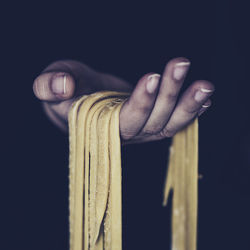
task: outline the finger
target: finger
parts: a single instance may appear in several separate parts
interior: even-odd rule
[[[33,86],[33,91],[37,98],[43,101],[61,101],[66,100],[70,98],[74,95],[75,87],[75,82],[73,78],[70,74],[63,72],[51,72],[49,73],[44,73],[38,76],[35,80]]]
[[[164,136],[164,138],[158,134],[154,135],[149,135],[145,137],[145,135],[140,135],[135,138],[137,139],[133,139],[133,141],[132,142],[128,141],[129,142],[123,142],[124,145],[132,143],[134,144],[135,143],[140,143],[144,142],[157,140],[166,138]],[[208,109],[212,104],[211,100],[209,98],[202,106],[199,112],[198,111],[198,116],[202,116],[200,115],[204,113],[204,112],[208,110]],[[176,132],[178,132],[177,130]]]
[[[201,80],[194,83],[188,88],[180,99],[169,121],[162,131],[158,134],[162,137],[169,137],[173,136],[176,132],[180,130],[186,126],[197,116],[203,105],[207,106],[205,104],[214,91],[214,87],[212,83],[204,80]]]
[[[78,96],[84,94],[89,94],[93,92],[98,89],[103,89],[100,75],[96,72],[82,63],[77,61],[69,60],[62,60],[54,62],[44,69],[41,75],[36,78],[33,85],[33,89],[35,94],[40,100],[47,101],[63,101],[73,97],[73,96]]]
[[[73,96],[79,96],[85,94],[89,94],[94,92],[103,90],[126,91],[131,92],[131,85],[127,82],[119,78],[110,75],[97,72],[92,69],[84,64],[80,62],[72,60],[61,60],[53,63],[46,67],[41,75],[37,77],[34,82],[33,89],[35,94],[40,100],[49,101],[60,101],[67,100]],[[66,76],[66,78],[56,78],[61,76],[64,77],[64,73]],[[58,80],[57,85],[55,82]]]
[[[160,74],[147,74],[141,78],[135,88],[130,97],[123,105],[120,112],[120,129],[122,138],[126,140],[130,139],[138,134],[147,120],[153,108],[157,93],[159,82]]]
[[[201,106],[203,107],[199,110],[198,115],[198,116],[202,116],[200,115],[202,114],[206,111],[207,111],[209,107],[210,107],[212,103],[210,99],[209,99]]]
[[[94,92],[103,90],[131,92],[132,86],[127,82],[119,78],[110,75],[97,72],[80,62],[71,60],[61,60],[53,63],[44,69],[42,74],[35,79],[33,86],[34,93],[40,100],[48,102],[47,108],[45,111],[54,123],[58,124],[49,112],[48,114],[48,109],[60,119],[67,120],[67,115],[72,103],[78,96],[90,94]]]
[[[189,60],[180,57],[173,59],[167,64],[162,77],[160,85],[160,89],[157,98],[152,112],[142,131],[143,134],[155,134],[160,131],[161,131],[168,121],[175,106],[178,96],[180,89],[182,85],[190,64]]]
[[[102,90],[117,91],[131,91],[132,87],[129,83],[124,80],[112,75],[104,73],[98,72],[89,67],[85,64],[74,60],[61,60],[53,63],[48,66],[43,72],[58,72],[62,71],[67,73],[71,75],[75,80],[76,84],[76,88],[75,92],[76,96],[84,94],[89,94],[98,91]]]

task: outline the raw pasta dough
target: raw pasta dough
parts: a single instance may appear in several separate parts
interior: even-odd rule
[[[119,114],[122,104],[129,97],[129,93],[109,91],[101,91],[81,98],[74,102],[69,113],[70,170],[69,179],[69,186],[70,192],[69,199],[70,219],[69,217],[70,229],[70,250],[122,250],[122,205],[121,160],[119,124]],[[172,217],[172,249],[181,250],[195,250],[196,238],[197,194],[197,182],[198,128],[196,120],[193,124],[175,136],[172,144],[168,174],[165,189],[164,204],[166,204],[168,194],[171,188],[174,191]]]
[[[171,189],[173,190],[172,213],[172,240],[171,244],[173,250],[196,250],[197,234],[197,218],[198,196],[198,119],[195,119],[193,123],[183,130],[179,132],[174,136],[170,150],[169,162],[167,174],[165,181],[164,198],[163,205],[167,206],[167,200]]]

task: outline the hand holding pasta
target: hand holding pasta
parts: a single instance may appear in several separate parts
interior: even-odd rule
[[[70,250],[100,250],[104,249],[117,250],[122,250],[122,192],[120,139],[123,144],[158,140],[168,137],[174,136],[170,150],[169,165],[165,183],[163,204],[166,205],[170,190],[173,189],[172,222],[172,236],[171,241],[172,249],[183,250],[195,250],[197,237],[198,159],[198,119],[194,119],[203,113],[211,104],[210,97],[214,90],[213,84],[204,80],[196,81],[179,97],[179,92],[190,64],[186,58],[177,58],[170,61],[166,66],[162,75],[151,73],[147,74],[140,79],[133,91],[130,85],[119,78],[109,75],[95,72],[79,62],[71,61],[61,61],[51,64],[35,81],[33,87],[36,96],[43,101],[45,112],[56,125],[66,131],[69,127],[70,154],[69,159],[70,175],[69,189],[70,227]]]
[[[163,139],[167,137],[171,137],[191,122],[196,117],[202,114],[211,104],[210,97],[215,89],[211,82],[204,80],[198,80],[192,83],[180,97],[179,93],[190,65],[190,61],[182,57],[172,59],[168,62],[162,74],[149,73],[141,77],[134,89],[129,83],[117,77],[107,74],[96,72],[80,62],[67,60],[54,62],[45,69],[35,80],[33,86],[34,93],[38,99],[42,101],[46,113],[53,123],[64,131],[68,130],[68,113],[73,102],[81,96],[104,90],[127,92],[131,93],[130,97],[123,105],[120,112],[120,133],[123,144],[138,143]]]

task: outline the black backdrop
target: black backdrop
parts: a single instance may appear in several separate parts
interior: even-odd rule
[[[98,2],[90,2],[36,1],[32,4],[10,2],[6,9],[2,32],[2,85],[1,96],[3,101],[1,122],[4,147],[2,151],[1,183],[2,187],[1,208],[3,218],[1,224],[3,229],[1,249],[68,249],[68,138],[50,123],[43,113],[39,102],[32,93],[32,82],[44,67],[53,61],[60,59],[75,59],[83,62],[97,70],[114,74],[135,84],[142,75],[148,72],[156,72],[161,73],[167,61],[174,57],[183,56],[189,58],[192,64],[184,88],[194,80],[203,79],[212,81],[217,88],[212,100],[214,105],[200,119],[200,173],[204,176],[199,185],[199,214],[198,249],[250,249],[249,229],[250,219],[250,132],[249,128],[250,120],[248,94],[249,86],[249,20],[246,2],[234,1],[166,1],[159,2],[128,1],[121,3],[108,1]],[[169,143],[170,139],[161,141],[135,145],[129,145],[122,148],[123,160],[123,178],[124,204],[123,217],[124,249],[169,249],[169,208],[161,208],[162,190]]]

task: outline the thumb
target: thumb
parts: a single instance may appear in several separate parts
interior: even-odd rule
[[[35,80],[33,85],[33,89],[35,96],[39,99],[43,101],[63,101],[69,99],[74,95],[75,89],[75,82],[72,76],[64,72],[53,72],[49,73],[44,73],[38,76]]]
[[[57,102],[64,101],[70,99],[75,96],[78,96],[82,94],[88,94],[92,92],[96,89],[101,89],[100,82],[96,79],[99,74],[85,65],[79,62],[70,60],[66,60],[64,61],[58,61],[51,64],[43,70],[42,74],[38,76],[35,80],[33,84],[33,89],[35,96],[39,99],[43,101],[53,102]],[[89,84],[91,81],[91,85]]]
[[[121,79],[111,75],[102,73],[95,71],[84,64],[77,61],[69,60],[63,60],[54,62],[44,69],[42,73],[34,80],[33,89],[35,96],[42,101],[45,112],[53,123],[58,127],[65,131],[67,130],[67,121],[68,113],[73,102],[78,96],[91,94],[92,93],[103,90],[118,91],[130,91],[133,87],[128,83]]]

